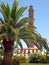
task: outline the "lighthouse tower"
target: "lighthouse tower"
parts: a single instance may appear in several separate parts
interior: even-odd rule
[[[34,11],[33,6],[30,6],[29,11],[29,18],[33,18],[34,19]],[[29,46],[30,48],[34,48],[34,44],[32,42],[28,41]],[[32,25],[33,27],[34,23],[33,21],[35,20],[31,21],[30,21],[29,25]]]
[[[29,11],[29,18],[33,18],[34,20],[34,11],[33,6],[30,6]],[[29,24],[31,25],[34,25],[34,22],[32,21],[31,20]]]

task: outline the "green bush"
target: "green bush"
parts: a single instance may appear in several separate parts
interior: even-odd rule
[[[46,61],[47,59],[46,55],[42,55],[40,62],[44,63],[48,62]]]
[[[29,60],[30,58],[29,62],[32,63],[36,63],[40,62],[41,58],[41,54],[39,53],[34,53],[30,56]]]
[[[49,62],[49,51],[46,55],[47,59],[46,60],[48,64]]]
[[[12,59],[13,64],[14,62],[17,63],[15,62],[24,63],[26,62],[26,57],[22,56],[13,56]]]
[[[43,55],[39,53],[32,53],[34,54],[30,55],[29,60],[30,63],[49,63],[49,56],[43,54]]]
[[[4,49],[0,49],[0,54],[2,57],[4,53]]]
[[[49,60],[49,55],[46,55],[48,60]]]
[[[16,59],[12,59],[12,65],[19,65],[21,63],[17,61],[16,60]]]
[[[42,63],[49,63],[49,56],[47,55],[42,55],[41,60]]]

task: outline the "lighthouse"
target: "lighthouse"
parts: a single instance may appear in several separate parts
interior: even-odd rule
[[[34,19],[34,11],[33,6],[30,6],[29,11],[29,18],[33,18]],[[34,25],[34,22],[33,21],[35,20],[31,21],[30,22],[29,24],[31,25]]]

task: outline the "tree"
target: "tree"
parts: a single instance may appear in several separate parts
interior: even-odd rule
[[[3,18],[2,17],[0,17],[0,21],[1,23],[0,23],[0,40],[3,40],[2,44],[3,44],[4,47],[4,59],[3,59],[3,65],[11,65],[12,51],[13,50],[13,45],[14,45],[14,43],[16,40],[17,44],[19,44],[19,45],[22,48],[22,44],[21,44],[20,39],[23,39],[26,43],[27,46],[28,46],[28,43],[27,42],[28,42],[28,40],[34,43],[41,51],[42,47],[45,47],[47,50],[48,47],[46,41],[44,40],[44,38],[41,37],[41,35],[34,30],[36,29],[35,26],[31,26],[31,25],[29,25],[29,22],[34,19],[29,18],[29,17],[26,17],[21,19],[20,17],[22,17],[23,13],[27,9],[27,7],[21,7],[21,8],[18,8],[18,4],[20,3],[17,0],[14,0],[14,2],[12,8],[10,9],[10,7],[8,3],[5,6],[4,2],[0,3],[0,12],[3,15]],[[3,19],[4,18],[4,19]]]

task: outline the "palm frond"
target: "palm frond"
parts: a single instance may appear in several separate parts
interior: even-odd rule
[[[28,32],[34,33],[34,32],[36,28],[35,26],[32,26],[28,24],[24,26],[19,29],[21,33],[22,32],[26,30]]]
[[[8,39],[7,35],[5,34],[7,33],[3,33],[1,34],[0,35],[0,40]]]
[[[18,27],[18,28],[22,26],[25,26],[25,24],[30,23],[28,22],[33,21],[33,19],[28,17],[21,19],[17,24],[16,22],[16,27]]]
[[[11,26],[10,26],[12,30],[11,33],[11,37],[12,35],[11,39],[13,37],[16,41],[17,43],[17,39],[19,32],[18,28],[16,28],[16,29]]]
[[[18,9],[18,7],[19,1],[14,0],[14,1],[11,11],[11,16],[15,22],[16,17],[16,13]]]
[[[44,48],[47,50],[48,50],[48,46],[47,41],[43,38],[41,38],[43,43],[42,43]]]
[[[17,44],[19,45],[22,50],[23,48],[23,47],[21,42],[18,38],[18,40]]]
[[[29,49],[29,45],[27,39],[23,39],[23,40]]]
[[[4,24],[0,24],[0,34],[5,33],[6,29],[6,28]]]
[[[45,39],[43,37],[42,38],[40,34],[36,34],[35,32],[36,39],[39,45],[45,48],[46,49],[48,49],[48,45]]]
[[[4,23],[4,22],[2,18],[0,16],[0,21],[3,25]]]
[[[20,18],[24,12],[27,8],[28,7],[22,7],[17,11],[16,16],[15,22],[16,21],[19,19],[20,19]]]
[[[9,4],[7,2],[6,7],[7,15],[9,18],[11,13]]]
[[[8,18],[7,17],[7,13],[9,12],[7,12],[5,4],[2,2],[0,6],[0,11],[2,14],[4,18],[5,22],[7,22]]]

